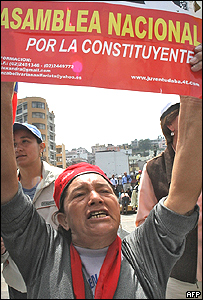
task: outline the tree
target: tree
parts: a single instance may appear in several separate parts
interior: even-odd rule
[[[149,139],[144,139],[146,140],[141,139],[140,141],[139,139],[139,151],[146,151],[150,150],[152,146],[151,145],[151,140]]]

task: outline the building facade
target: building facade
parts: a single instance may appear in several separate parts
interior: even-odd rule
[[[110,179],[113,174],[117,177],[121,174],[125,174],[123,173],[126,172],[129,174],[129,166],[128,155],[120,151],[99,151],[95,153],[95,164],[99,166],[107,175]]]
[[[65,145],[63,144],[61,145],[56,145],[56,166],[64,169],[66,168],[66,158]]]
[[[81,162],[88,162],[88,152],[85,148],[79,147],[81,148],[75,148],[70,151],[66,150],[65,149],[66,161],[67,166]]]
[[[55,131],[55,126],[54,119],[55,121],[55,116],[53,112],[49,112],[49,108],[45,99],[40,97],[26,97],[18,100],[15,122],[28,123],[36,126],[40,130],[44,142],[46,147],[43,153],[43,159],[49,163],[56,166],[56,154]]]
[[[107,150],[107,146],[106,148],[105,143],[104,145],[96,144],[96,145],[91,147],[93,155],[94,154],[97,152],[102,151],[106,151]]]

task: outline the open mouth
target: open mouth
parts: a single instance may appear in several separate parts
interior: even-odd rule
[[[109,215],[108,214],[106,211],[94,211],[96,212],[91,212],[88,218],[88,219],[103,218]]]
[[[16,157],[16,159],[27,156],[25,155],[20,155]]]

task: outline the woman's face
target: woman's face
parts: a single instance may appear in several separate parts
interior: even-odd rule
[[[110,184],[100,175],[92,173],[81,175],[75,178],[66,191],[66,195],[64,202],[64,216],[58,216],[59,223],[66,229],[71,229],[73,244],[77,246],[94,249],[104,248],[109,245],[115,240],[120,222],[120,210],[117,198]]]
[[[17,164],[19,168],[24,167],[28,167],[32,165],[33,165],[34,167],[35,163],[39,163],[40,159],[41,152],[43,151],[43,144],[45,143],[38,144],[36,139],[32,133],[28,130],[18,130],[14,132],[14,145],[15,153]]]

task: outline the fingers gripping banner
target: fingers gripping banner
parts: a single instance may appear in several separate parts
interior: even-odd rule
[[[58,1],[1,1],[1,71],[2,81],[11,81],[41,83],[63,85],[89,86],[107,88],[185,95],[201,97],[201,71],[195,73],[191,71],[189,61],[194,55],[194,47],[201,43],[202,29],[201,8],[196,1],[100,1],[96,2]]]

